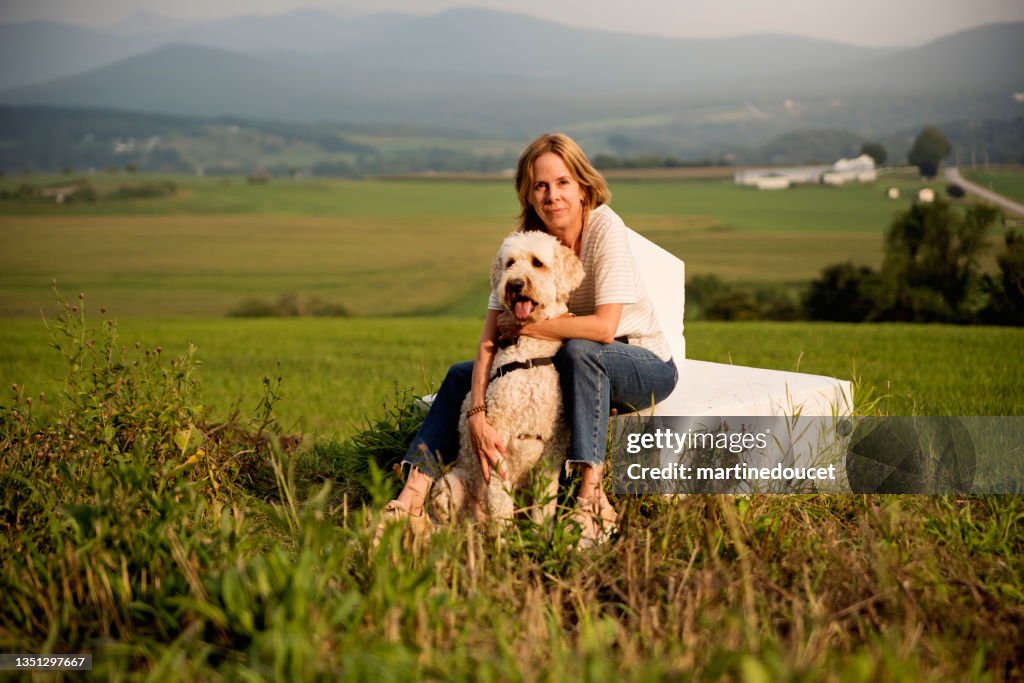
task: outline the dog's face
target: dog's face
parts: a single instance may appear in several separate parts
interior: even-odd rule
[[[515,232],[505,239],[492,265],[491,284],[505,308],[521,324],[547,319],[556,315],[552,310],[554,304],[566,302],[570,294],[583,281],[584,271],[582,264],[573,251],[563,245],[554,237],[544,232],[531,231],[527,232]]]

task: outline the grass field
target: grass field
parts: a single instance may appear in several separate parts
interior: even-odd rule
[[[210,395],[197,393],[191,363],[175,357],[173,329],[200,330],[230,342],[235,375],[249,372],[254,338],[272,339],[283,327],[205,319],[162,327],[149,321],[131,321],[151,340],[169,343],[160,353],[115,350],[131,330],[115,341],[64,322],[63,344],[75,366],[57,374],[69,382],[56,415],[34,412],[21,388],[0,415],[0,650],[93,654],[93,677],[106,680],[367,680],[656,681],[660,680],[819,681],[1018,680],[1024,649],[1024,505],[1020,496],[896,496],[892,495],[616,496],[620,531],[610,543],[585,552],[574,547],[579,532],[562,513],[549,525],[523,520],[503,530],[465,524],[439,530],[429,541],[411,542],[393,525],[373,547],[379,507],[393,493],[393,483],[350,469],[392,438],[380,421],[356,441],[284,453],[272,446],[255,405],[225,428],[202,417]],[[787,358],[801,346],[800,369],[834,368],[867,345],[865,365],[888,375],[906,368],[920,408],[941,403],[944,388],[959,385],[957,406],[968,412],[985,409],[979,395],[1003,412],[1019,411],[1020,359],[1006,351],[1021,347],[1018,331],[940,327],[706,324],[690,329],[690,346],[706,358]],[[449,336],[469,336],[468,321],[346,320],[362,332],[325,341],[367,353],[338,370],[377,365],[401,376],[399,337],[439,350]],[[40,345],[34,331],[3,345],[4,359]],[[198,371],[208,388],[224,358],[209,359]],[[326,321],[299,321],[322,333]],[[239,354],[239,329],[250,345]],[[348,386],[349,395],[376,391]],[[208,432],[198,439],[189,424]]]
[[[283,377],[283,399],[277,410],[289,432],[346,438],[404,392],[422,396],[436,388],[449,364],[472,357],[479,332],[478,320],[450,318],[357,319],[328,320],[303,318],[291,320],[145,319],[123,321],[119,327],[123,343],[180,353],[193,343],[197,349],[205,403],[218,418],[240,399],[243,409],[255,406],[262,394],[261,377]],[[971,415],[1024,415],[1024,331],[1018,329],[917,325],[857,325],[794,323],[703,323],[687,324],[687,352],[690,357],[710,361],[852,378],[854,370],[864,389],[886,397],[883,407],[888,414]],[[40,321],[6,321],[0,330],[0,386],[25,385],[33,396],[43,391],[52,396],[62,371],[59,355],[47,346],[47,334]]]
[[[480,314],[487,294],[487,265],[501,239],[513,226],[517,208],[509,181],[282,181],[252,185],[236,179],[180,178],[176,197],[59,206],[4,203],[0,209],[0,317],[34,316],[47,304],[53,279],[67,292],[84,291],[119,317],[222,316],[248,299],[272,300],[287,293],[316,297],[344,307],[354,315]],[[713,273],[730,282],[794,284],[810,281],[828,264],[846,260],[878,267],[882,256],[882,235],[895,214],[910,200],[889,201],[882,196],[882,184],[841,188],[809,187],[774,193],[737,187],[727,180],[613,180],[614,206],[629,224],[686,261],[688,276]],[[129,176],[98,176],[94,182],[102,188],[133,181]],[[884,183],[916,188],[917,180],[895,179]],[[15,185],[18,179],[6,178],[0,184]]]
[[[3,206],[0,222],[0,580],[0,652],[93,653],[95,679],[131,681],[322,680],[657,681],[665,680],[816,681],[1020,680],[1024,643],[1024,509],[1021,496],[616,496],[620,531],[611,543],[585,553],[575,547],[579,531],[565,519],[572,482],[563,488],[559,520],[542,526],[523,520],[504,530],[461,525],[414,544],[393,527],[374,548],[374,527],[397,482],[367,469],[394,461],[415,422],[402,407],[435,387],[449,364],[474,354],[488,262],[516,212],[508,183],[403,181],[269,183],[180,178],[177,198],[91,206]],[[693,358],[858,379],[857,402],[887,414],[1024,415],[1024,330],[930,325],[689,322],[686,352]],[[630,223],[687,260],[688,273],[714,272],[737,281],[785,282],[813,277],[822,264],[849,258],[877,266],[883,229],[905,202],[888,202],[877,187],[761,193],[722,182],[615,181],[615,206]],[[244,297],[273,297],[288,291],[330,299],[365,317],[250,320],[220,317]],[[36,310],[53,311],[52,277],[71,300],[82,290],[93,332],[77,328],[77,312],[52,325],[67,354],[53,350]],[[266,410],[264,376],[276,387],[279,431]],[[100,321],[112,316],[120,320],[112,341]],[[275,440],[280,433],[305,435],[302,443]],[[464,317],[407,315],[454,311]],[[199,367],[182,354],[192,344]]]
[[[1024,170],[1017,168],[1015,169],[986,169],[970,170],[964,169],[964,176],[976,183],[1019,202],[1024,202]]]

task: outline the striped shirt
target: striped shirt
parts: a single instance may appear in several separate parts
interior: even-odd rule
[[[579,316],[594,314],[597,305],[622,303],[623,307],[615,337],[628,336],[630,344],[646,348],[665,361],[671,358],[670,348],[661,330],[652,304],[643,285],[628,243],[626,227],[621,218],[606,204],[591,210],[583,236],[580,256],[586,274],[581,284],[571,295],[568,306],[570,312]],[[488,305],[489,310],[503,310],[497,293],[492,291]]]

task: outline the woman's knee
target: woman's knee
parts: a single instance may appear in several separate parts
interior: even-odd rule
[[[455,380],[459,380],[467,378],[471,378],[474,365],[474,361],[465,361],[463,362],[455,363],[449,367],[446,378],[452,378]]]
[[[599,352],[605,345],[586,339],[569,339],[564,341],[555,358],[556,365],[560,368],[578,367],[585,364],[593,364],[597,360]]]
[[[467,361],[454,364],[449,367],[448,371],[439,391],[452,390],[459,392],[463,395],[467,392],[472,382],[472,377],[474,361]]]

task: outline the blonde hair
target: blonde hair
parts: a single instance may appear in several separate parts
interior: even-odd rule
[[[534,185],[533,168],[535,160],[546,153],[556,153],[565,163],[573,177],[581,186],[583,193],[584,216],[592,209],[610,202],[611,194],[604,178],[593,166],[577,143],[569,137],[560,133],[545,133],[538,137],[525,148],[518,160],[515,181],[516,190],[521,207],[519,231],[546,230],[545,225],[530,202],[530,194]]]

